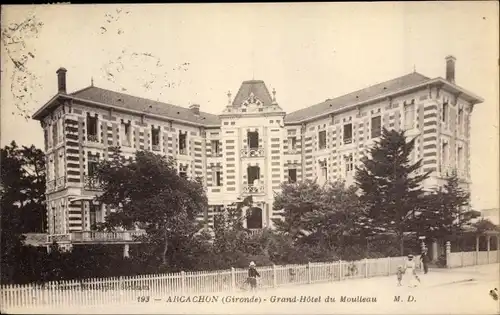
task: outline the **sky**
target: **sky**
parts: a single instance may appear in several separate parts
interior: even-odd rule
[[[57,93],[56,69],[66,67],[68,93],[90,86],[92,79],[95,86],[187,107],[194,103],[200,104],[202,111],[219,114],[227,104],[229,91],[235,95],[242,81],[252,79],[264,80],[271,91],[275,87],[278,104],[289,112],[415,71],[430,77],[445,77],[445,57],[450,54],[456,57],[456,84],[484,98],[485,102],[475,106],[472,116],[471,154],[472,204],[477,209],[499,207],[499,29],[498,3],[494,1],[482,2],[426,2],[227,4],[70,5],[2,6],[1,18],[2,28],[15,33],[8,39],[2,35],[1,74],[1,146],[13,140],[20,144],[43,147],[43,134],[39,122],[24,117],[20,113],[32,114]],[[34,37],[34,28],[12,31],[13,22],[19,24],[31,17],[33,21],[42,23]],[[29,72],[25,81],[18,81],[20,73],[12,61],[22,60],[22,67]]]

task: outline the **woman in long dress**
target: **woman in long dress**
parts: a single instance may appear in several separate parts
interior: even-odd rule
[[[410,254],[405,264],[405,275],[407,275],[408,279],[408,286],[411,287],[416,287],[417,285],[416,281],[420,282],[420,280],[417,275],[416,272],[416,266],[413,255]]]

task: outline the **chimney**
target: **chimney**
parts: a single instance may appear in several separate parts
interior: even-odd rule
[[[452,83],[455,83],[455,66],[456,58],[453,56],[450,55],[446,57],[446,80]]]
[[[200,105],[196,104],[193,104],[189,106],[189,108],[195,115],[199,115],[200,113]]]
[[[67,70],[66,69],[61,67],[56,71],[58,79],[58,93],[62,93],[65,94],[67,93],[66,88],[66,74]]]

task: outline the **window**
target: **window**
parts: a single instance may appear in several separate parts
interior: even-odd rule
[[[89,157],[88,166],[88,176],[93,177],[96,175],[97,168],[98,164],[97,158],[95,157]]]
[[[295,136],[291,137],[288,138],[289,148],[292,150],[296,150],[297,140]]]
[[[350,144],[352,141],[352,124],[347,124],[343,126],[345,127],[344,128],[343,133],[344,144]]]
[[[90,213],[90,228],[93,229],[97,223],[97,213],[99,210],[99,206],[94,204],[90,204],[89,215]]]
[[[98,142],[98,138],[97,133],[98,135],[97,121],[97,117],[95,117],[87,116],[87,140],[91,142]]]
[[[262,213],[262,209],[255,207],[250,209],[249,208],[246,220],[248,230],[249,229],[261,229],[262,227],[262,221],[263,217]]]
[[[60,163],[59,158],[57,153],[55,153],[54,156],[54,179],[57,180],[59,176],[59,165]]]
[[[257,131],[253,131],[255,132],[248,132],[247,136],[247,140],[249,148],[253,149],[257,149],[259,146],[259,136]]]
[[[318,136],[319,140],[319,150],[325,149],[326,147],[326,131],[324,130],[322,131],[320,131]]]
[[[179,153],[183,155],[187,155],[187,132],[183,133],[180,130],[179,137]]]
[[[129,122],[122,122],[122,145],[127,146],[127,147],[131,146],[131,123]]]
[[[55,147],[58,143],[58,126],[57,122],[54,122],[52,126],[52,138],[53,144]]]
[[[463,127],[462,129],[463,123],[463,108],[459,108],[458,111],[458,124],[457,124],[459,131],[459,133],[462,133]]]
[[[215,185],[218,186],[222,186],[221,177],[221,172],[222,171],[218,170],[214,172],[215,174],[214,179],[215,177]]]
[[[354,155],[350,154],[344,157],[345,163],[345,167],[346,175],[350,174],[353,170],[354,169],[353,160],[353,156]]]
[[[155,151],[159,151],[160,149],[160,129],[158,128],[154,128],[152,125],[151,129],[152,139],[152,149]]]
[[[405,105],[405,110],[404,114],[405,118],[405,129],[407,130],[412,129],[414,128],[415,116],[415,109],[414,104],[407,104],[409,105]]]
[[[463,149],[462,147],[458,147],[457,154],[457,168],[459,172],[462,172],[463,170]]]
[[[47,150],[50,145],[49,143],[48,130],[46,129],[44,129],[44,138],[45,150]]]
[[[250,186],[256,185],[259,183],[260,177],[260,168],[257,166],[250,166],[247,168],[247,172],[248,184]]]
[[[179,176],[183,178],[187,178],[187,167],[189,166],[185,165],[180,165],[179,168]]]
[[[327,180],[328,172],[327,168],[327,164],[326,161],[321,161],[319,162],[320,170],[320,183],[325,183]]]
[[[288,172],[288,179],[289,183],[295,183],[297,180],[297,170],[295,169],[289,169]]]
[[[449,102],[445,101],[442,106],[442,122],[447,123],[448,115],[448,103]]]
[[[380,136],[381,134],[381,116],[371,117],[371,138],[376,138]]]
[[[212,155],[215,156],[220,156],[220,141],[218,140],[212,140],[211,143]]]
[[[443,143],[442,146],[442,164],[443,168],[447,168],[448,164],[448,143]]]

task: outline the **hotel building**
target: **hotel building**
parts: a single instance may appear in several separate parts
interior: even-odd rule
[[[93,176],[97,161],[109,158],[111,147],[120,146],[124,156],[132,156],[136,150],[146,150],[175,158],[179,173],[183,176],[203,178],[210,206],[200,219],[211,225],[213,221],[213,215],[223,207],[249,195],[253,196],[255,208],[246,223],[248,228],[257,229],[272,225],[272,218],[280,217],[280,212],[272,209],[274,192],[279,191],[281,182],[317,179],[320,183],[340,179],[352,184],[355,168],[363,154],[381,134],[382,127],[406,131],[408,137],[416,137],[415,148],[411,155],[412,161],[423,160],[420,172],[432,172],[425,184],[425,189],[442,185],[445,176],[455,169],[464,186],[470,185],[470,118],[475,104],[481,103],[483,99],[455,84],[455,57],[447,56],[445,65],[446,77],[430,78],[415,72],[313,105],[305,104],[303,109],[289,113],[285,112],[286,104],[278,104],[274,91],[269,91],[263,81],[257,80],[244,81],[234,97],[228,92],[228,102],[222,113],[216,115],[200,111],[199,104],[186,108],[103,89],[93,85],[69,94],[66,88],[66,69],[57,69],[58,93],[34,114],[33,118],[40,121],[44,134],[47,165],[47,199],[48,233],[56,240],[71,242],[99,240],[98,233],[90,232],[93,225],[104,220],[108,209],[91,201],[99,192],[99,186]]]

